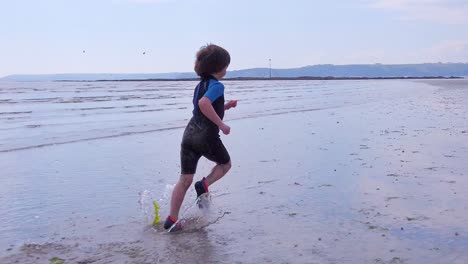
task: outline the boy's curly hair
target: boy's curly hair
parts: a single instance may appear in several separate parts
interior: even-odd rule
[[[208,44],[200,48],[196,55],[196,59],[194,69],[198,76],[203,77],[201,78],[207,77],[212,74],[219,72],[223,69],[230,64],[230,56],[228,52],[223,48],[213,44]]]

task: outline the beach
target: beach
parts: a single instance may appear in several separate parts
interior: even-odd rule
[[[167,216],[171,191],[180,174],[179,150],[183,130],[191,111],[191,96],[196,82],[63,83],[59,82],[27,83],[0,83],[0,110],[1,114],[0,155],[1,178],[0,197],[0,263],[50,263],[53,257],[70,263],[468,263],[468,197],[464,190],[468,189],[468,80],[260,81],[226,81],[226,99],[239,99],[238,107],[227,112],[225,120],[231,127],[231,135],[221,137],[232,158],[232,169],[223,179],[210,187],[212,199],[211,211],[204,215],[194,206],[195,192],[192,187],[187,194],[183,207],[184,216],[188,219],[186,231],[170,235],[160,225],[153,227],[153,200],[159,202],[161,219]],[[199,179],[209,173],[212,163],[201,159],[195,178]]]

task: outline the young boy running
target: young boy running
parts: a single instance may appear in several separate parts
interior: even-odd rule
[[[182,139],[180,157],[181,155],[181,175],[172,193],[170,213],[164,224],[164,229],[169,229],[177,220],[179,216],[179,212],[187,190],[191,186],[197,166],[198,160],[202,156],[216,163],[210,174],[194,184],[195,189],[197,193],[197,197],[208,191],[208,187],[221,178],[228,172],[231,167],[231,162],[229,154],[222,142],[219,135],[219,129],[227,136],[230,132],[230,127],[223,122],[224,111],[237,106],[237,100],[228,101],[225,105],[224,94],[224,86],[220,81],[225,75],[230,62],[230,56],[228,52],[221,47],[211,44],[201,48],[196,55],[196,59],[194,69],[198,76],[200,76],[200,81],[194,90],[193,103],[194,106],[193,115],[186,127]],[[171,231],[176,231],[182,228],[180,225],[176,225]]]

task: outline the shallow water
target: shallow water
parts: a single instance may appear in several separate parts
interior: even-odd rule
[[[196,82],[25,82],[7,83],[3,81],[0,85],[0,152],[4,152],[46,146],[141,133],[153,132],[184,127],[191,114],[191,99]],[[414,84],[410,87],[403,82],[389,82],[355,81],[344,82],[338,81],[253,81],[247,82],[233,81],[227,83],[226,98],[237,98],[243,106],[230,114],[229,119],[240,119],[251,117],[307,111],[338,107],[400,97],[422,85]]]
[[[191,95],[195,82],[0,83],[0,165],[2,169],[0,191],[0,263],[47,263],[52,256],[65,259],[67,263],[189,263],[233,262],[252,263],[267,262],[286,263],[466,263],[468,259],[468,228],[466,196],[464,192],[468,187],[466,157],[468,153],[468,84],[447,89],[416,82],[396,81],[240,81],[226,83],[226,99],[239,99],[239,107],[227,113],[226,118],[233,129],[231,135],[222,137],[232,156],[233,166],[227,177],[212,187],[214,214],[200,216],[198,211],[190,208],[195,198],[194,190],[189,191],[183,208],[189,208],[188,218],[196,220],[190,232],[169,234],[160,227],[152,228],[152,199],[160,202],[162,219],[167,215],[170,194],[179,172],[179,147],[182,128],[190,114]],[[201,160],[198,177],[209,172],[211,164]]]

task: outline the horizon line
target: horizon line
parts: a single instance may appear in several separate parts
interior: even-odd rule
[[[52,73],[16,73],[0,76],[0,80],[7,77],[14,76],[35,76],[58,75],[118,75],[129,74],[136,75],[165,74],[190,74],[195,72],[189,71],[173,71],[171,72],[151,72],[147,73],[141,72],[96,72],[95,73],[89,72],[74,72]],[[352,66],[375,65],[395,66],[408,65],[415,65],[438,64],[468,64],[468,62],[425,62],[423,63],[366,63],[342,64],[315,64],[302,66],[298,67],[284,68],[271,68],[273,70],[282,70],[299,69],[308,67],[321,66]],[[255,67],[253,68],[246,68],[234,70],[229,70],[228,73],[231,72],[242,71],[246,70],[267,69],[271,67]]]

